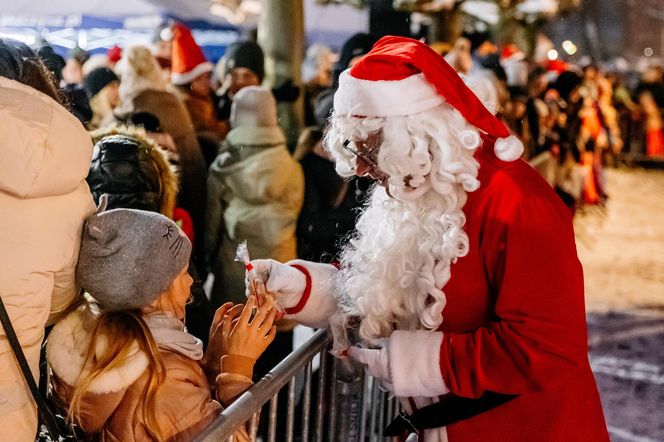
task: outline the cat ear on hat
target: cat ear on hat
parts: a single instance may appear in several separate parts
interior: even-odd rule
[[[99,224],[96,217],[102,213],[105,212],[108,204],[108,194],[102,194],[99,199],[99,203],[97,207],[94,215],[87,219],[86,224],[87,233],[89,237],[94,239],[98,241],[102,239],[104,233],[97,224]]]
[[[108,204],[108,195],[106,194],[102,194],[99,199],[99,203],[96,209],[96,213],[97,215],[102,213],[107,210],[106,209]]]

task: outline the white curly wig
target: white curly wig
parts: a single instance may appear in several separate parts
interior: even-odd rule
[[[343,322],[352,317],[361,317],[359,336],[369,342],[389,336],[394,329],[437,329],[442,322],[446,299],[443,288],[450,278],[452,263],[469,252],[468,237],[464,230],[465,218],[462,210],[469,192],[476,190],[480,184],[477,178],[479,164],[473,157],[474,151],[480,146],[481,138],[476,128],[468,124],[459,112],[444,102],[434,109],[408,116],[376,117],[331,116],[325,144],[335,159],[337,172],[343,176],[352,176],[355,171],[355,155],[342,146],[346,140],[365,140],[370,133],[382,131],[382,142],[377,159],[378,168],[389,175],[387,182],[389,194],[383,186],[376,186],[365,209],[358,220],[355,233],[341,253],[341,268],[335,280],[335,290],[344,314],[336,321]],[[343,328],[343,324],[336,323],[336,330]]]

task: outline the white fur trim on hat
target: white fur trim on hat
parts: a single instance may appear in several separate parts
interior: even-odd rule
[[[391,81],[381,80],[375,81],[359,79],[350,75],[350,70],[346,70],[340,76],[338,89],[334,96],[334,110],[336,115],[347,115],[377,117],[404,116],[411,115],[430,110],[441,104],[444,100],[422,74],[415,74],[401,80]]]
[[[505,138],[500,138],[496,140],[494,147],[494,152],[499,159],[506,162],[514,161],[520,158],[524,151],[524,146],[521,140],[517,136],[511,135]]]
[[[175,85],[184,85],[191,82],[199,76],[205,73],[214,71],[214,66],[210,61],[205,61],[205,62],[198,64],[195,68],[188,72],[181,73],[171,72],[171,82]]]
[[[391,379],[395,395],[399,397],[434,397],[446,394],[449,390],[443,379],[440,367],[440,351],[444,333],[423,330],[411,331],[396,330],[390,335],[388,352],[390,364]]]

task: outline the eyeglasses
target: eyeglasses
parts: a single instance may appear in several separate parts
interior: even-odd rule
[[[351,140],[345,140],[342,145],[343,148],[357,157],[369,165],[374,168],[378,168],[378,166],[377,161],[365,155],[350,147],[349,146],[351,142]]]

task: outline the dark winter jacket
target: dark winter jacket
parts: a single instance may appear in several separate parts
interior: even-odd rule
[[[298,222],[297,232],[298,242],[298,256],[303,259],[320,262],[331,262],[336,259],[345,238],[354,230],[357,217],[367,195],[370,183],[367,179],[355,178],[349,181],[343,179],[336,173],[333,163],[314,153],[310,153],[301,160],[305,178],[305,193],[303,207]]]

